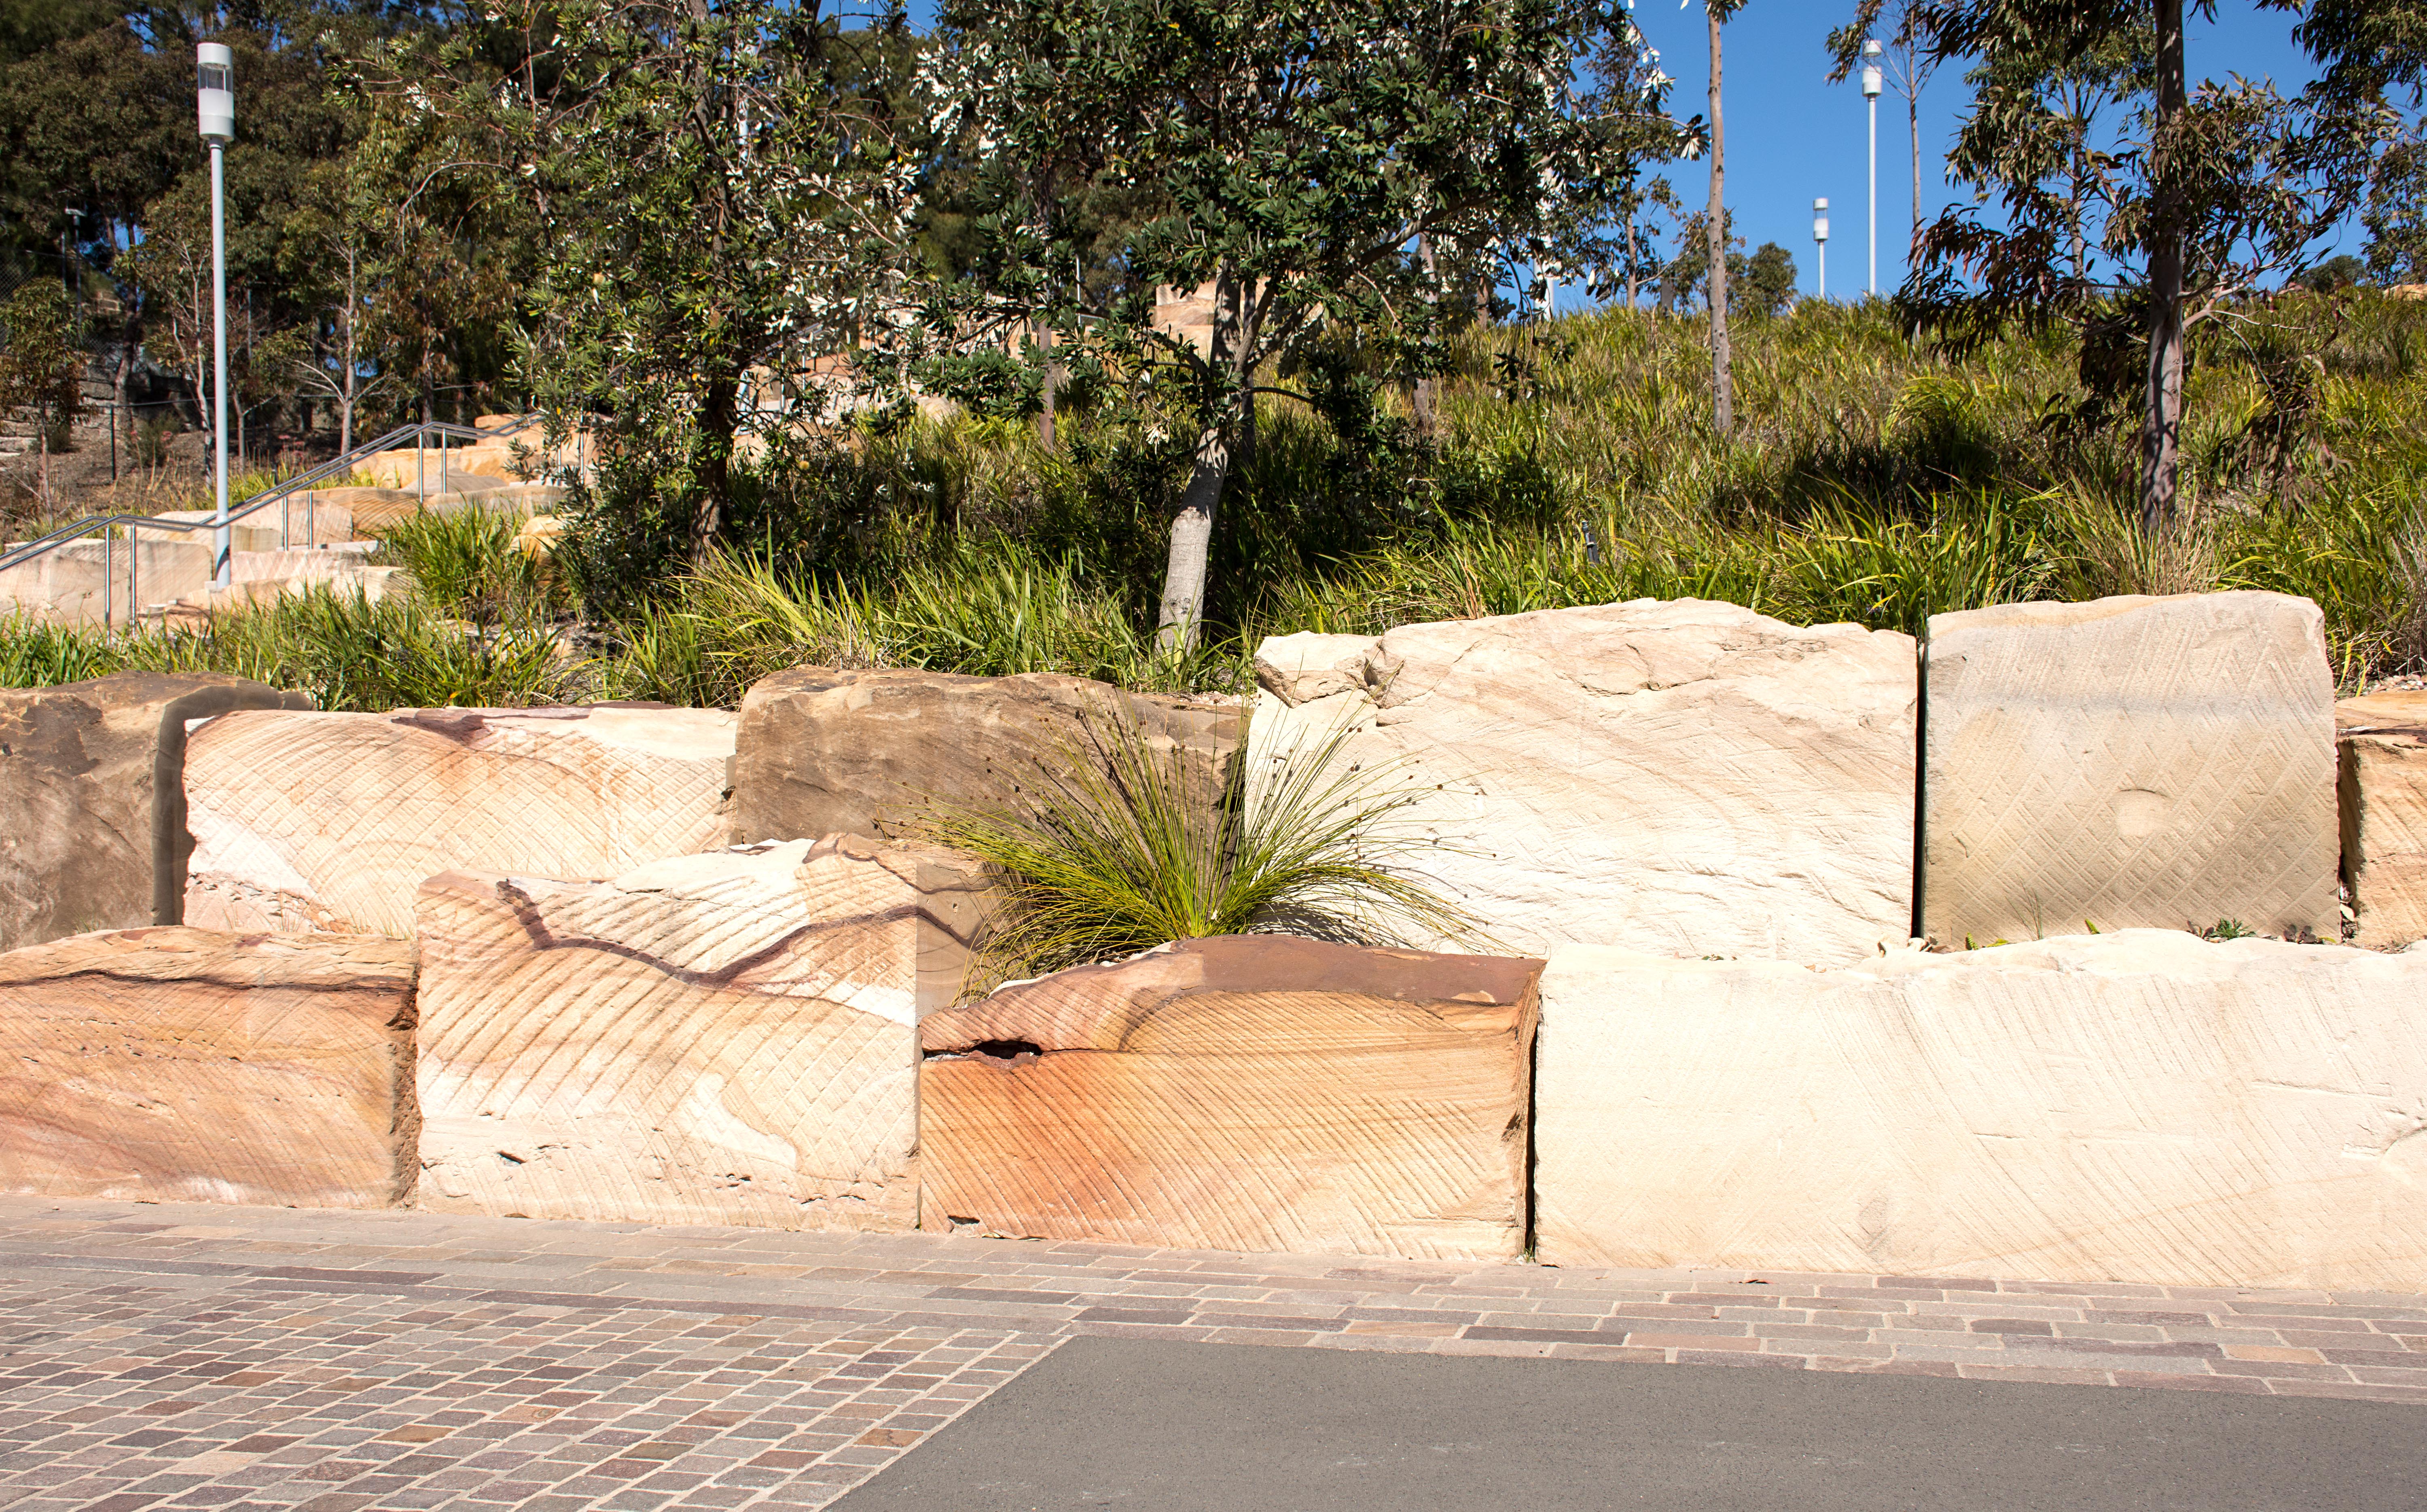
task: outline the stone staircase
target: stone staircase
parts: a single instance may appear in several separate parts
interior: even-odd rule
[[[0,570],[0,614],[13,610],[50,622],[90,626],[190,621],[231,608],[247,607],[322,587],[360,592],[375,602],[392,590],[401,569],[369,562],[378,531],[419,514],[479,509],[529,516],[545,515],[568,496],[566,487],[528,480],[549,472],[587,466],[590,438],[578,434],[558,447],[518,435],[486,441],[366,453],[350,470],[370,482],[303,491],[231,524],[231,584],[223,589],[213,584],[211,531],[143,529],[138,542],[92,537],[70,541],[29,561]],[[215,515],[209,509],[164,512],[152,518],[207,528]],[[486,415],[476,423],[481,431],[499,431],[523,420],[521,415]],[[12,542],[0,548],[2,554],[25,545]]]

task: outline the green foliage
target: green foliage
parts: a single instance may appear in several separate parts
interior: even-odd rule
[[[1732,256],[1729,279],[1732,307],[1751,315],[1771,318],[1785,312],[1795,300],[1797,270],[1791,252],[1776,242],[1765,242],[1748,258],[1739,261]]]
[[[409,594],[376,601],[322,588],[269,605],[216,615],[202,628],[160,628],[105,637],[97,632],[40,625],[18,617],[0,619],[0,686],[46,686],[124,671],[221,672],[310,693],[322,708],[359,711],[448,706],[524,707],[580,699],[588,692],[587,670],[562,658],[547,626],[526,621],[483,632],[468,631]]]
[[[1512,267],[1579,250],[1574,228],[1627,187],[1650,142],[1633,126],[1653,120],[1663,155],[1678,139],[1660,111],[1665,81],[1604,68],[1589,114],[1569,86],[1600,47],[1639,41],[1623,16],[1581,0],[1455,0],[1422,13],[1384,0],[1110,0],[1075,8],[1053,0],[948,0],[940,14],[937,80],[990,150],[992,215],[981,220],[983,274],[938,289],[927,311],[926,336],[952,352],[1007,338],[1012,323],[1040,320],[1060,333],[1057,356],[1101,355],[1164,384],[1195,441],[1191,476],[1172,531],[1157,621],[1175,641],[1193,641],[1204,612],[1212,533],[1230,477],[1259,447],[1257,389],[1266,368],[1287,373],[1344,343],[1383,380],[1421,379],[1440,369],[1442,335]],[[1156,289],[1211,292],[1203,346],[1157,322]],[[1104,191],[1120,192],[1131,213],[1110,247],[1094,209]],[[1125,278],[1100,292],[1074,274],[1091,259],[1118,266]]]
[[[546,614],[567,597],[542,560],[516,545],[522,516],[474,507],[413,515],[378,532],[382,560],[404,567],[425,599],[440,611],[487,626],[512,615]]]
[[[1159,650],[1135,626],[1117,596],[1088,588],[1068,566],[1049,561],[1017,544],[999,542],[947,548],[940,559],[905,566],[897,574],[855,587],[789,577],[761,559],[720,557],[680,581],[674,594],[616,626],[627,652],[606,674],[616,695],[733,707],[756,678],[790,666],[873,667],[905,666],[981,675],[1049,672],[1089,677],[1134,688],[1177,690],[1245,683],[1238,647],[1225,643],[1180,656]]]
[[[1217,776],[1175,744],[1158,745],[1132,723],[1111,717],[1088,721],[1086,740],[1037,772],[1034,808],[933,806],[914,826],[922,838],[976,855],[1004,873],[1007,896],[971,975],[977,991],[1011,975],[1034,975],[1126,955],[1175,939],[1267,930],[1372,942],[1473,934],[1471,919],[1404,866],[1418,843],[1390,822],[1420,795],[1383,791],[1380,772],[1345,768],[1337,759],[1344,736],[1278,756],[1253,773],[1241,762]]]
[[[321,708],[363,711],[449,706],[525,707],[578,698],[581,688],[546,624],[513,623],[484,633],[467,632],[412,594],[392,595],[377,601],[323,588],[247,610],[216,615],[202,628],[160,630],[127,638],[114,647],[115,669],[222,672],[311,693]]]
[[[777,0],[741,0],[707,8],[653,0],[520,0],[491,14],[488,27],[380,60],[392,78],[380,88],[403,122],[435,121],[443,131],[481,144],[489,192],[526,206],[548,252],[529,291],[541,329],[524,355],[530,387],[553,414],[596,415],[621,467],[618,487],[656,519],[676,519],[700,560],[728,534],[737,452],[745,437],[779,438],[798,424],[791,408],[824,409],[827,385],[814,378],[819,360],[891,329],[920,163],[896,135],[916,114],[900,108],[915,50],[898,13],[880,30],[844,33],[840,19]],[[491,47],[519,30],[528,52],[524,77],[501,74]],[[531,98],[538,69],[546,68],[546,102]]]
[[[54,686],[100,676],[117,669],[106,646],[98,638],[34,620],[18,612],[0,615],[0,687],[19,688]]]
[[[77,347],[72,307],[64,287],[57,279],[35,279],[21,285],[0,307],[0,416],[21,409],[27,410],[45,434],[72,423],[83,405],[80,385],[84,355]]]

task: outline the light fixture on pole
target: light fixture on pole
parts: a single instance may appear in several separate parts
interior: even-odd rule
[[[1826,297],[1826,247],[1829,236],[1828,200],[1824,197],[1814,200],[1813,235],[1817,247],[1818,266],[1818,298],[1825,302]]]
[[[1863,51],[1862,91],[1868,104],[1869,128],[1868,171],[1868,294],[1878,296],[1877,234],[1877,104],[1882,88],[1881,45],[1876,39],[1865,41]]]
[[[197,90],[199,128],[210,154],[214,316],[213,443],[216,496],[213,582],[224,588],[231,583],[231,535],[228,517],[226,384],[227,364],[224,262],[223,152],[234,132],[233,56],[227,45],[204,42],[197,47]]]

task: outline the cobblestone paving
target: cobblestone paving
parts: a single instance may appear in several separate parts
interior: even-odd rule
[[[1538,1356],[2427,1401],[2427,1296],[1760,1273],[1583,1271],[903,1236],[863,1236],[0,1197],[0,1504],[14,1512],[188,1508],[335,1512],[519,1506],[543,1511],[822,1507],[1076,1333],[1326,1348]]]

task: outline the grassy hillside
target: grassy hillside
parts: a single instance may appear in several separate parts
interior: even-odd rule
[[[1414,444],[1397,394],[1360,416],[1356,447],[1290,398],[1266,400],[1253,465],[1226,499],[1211,603],[1218,635],[1184,661],[1155,657],[1148,629],[1181,447],[1170,417],[1127,395],[1066,412],[1057,453],[1013,419],[918,421],[762,480],[736,518],[749,549],[718,569],[622,595],[583,655],[565,655],[566,575],[595,582],[618,547],[618,502],[605,497],[553,577],[511,558],[506,531],[403,534],[389,546],[429,587],[431,602],[374,608],[302,602],[204,630],[108,642],[21,628],[0,634],[0,681],[35,682],[117,665],[216,666],[312,690],[330,707],[611,696],[730,704],[760,672],[801,662],[915,665],[977,673],[1060,670],[1146,687],[1239,689],[1255,639],[1289,629],[1377,631],[1393,624],[1653,596],[1722,597],[1800,623],[1847,621],[1918,632],[1930,613],[2003,601],[2251,587],[2308,595],[2322,606],[2340,682],[2427,668],[2427,304],[2363,290],[2335,301],[2298,294],[2205,328],[2196,343],[2187,401],[2185,517],[2162,539],[2143,540],[2129,520],[2138,437],[2127,417],[2084,418],[2070,338],[2013,336],[1957,364],[1902,339],[1881,306],[1819,306],[1736,327],[1739,433],[1722,442],[1711,430],[1703,322],[1620,312],[1471,333],[1442,390],[1438,447]]]

